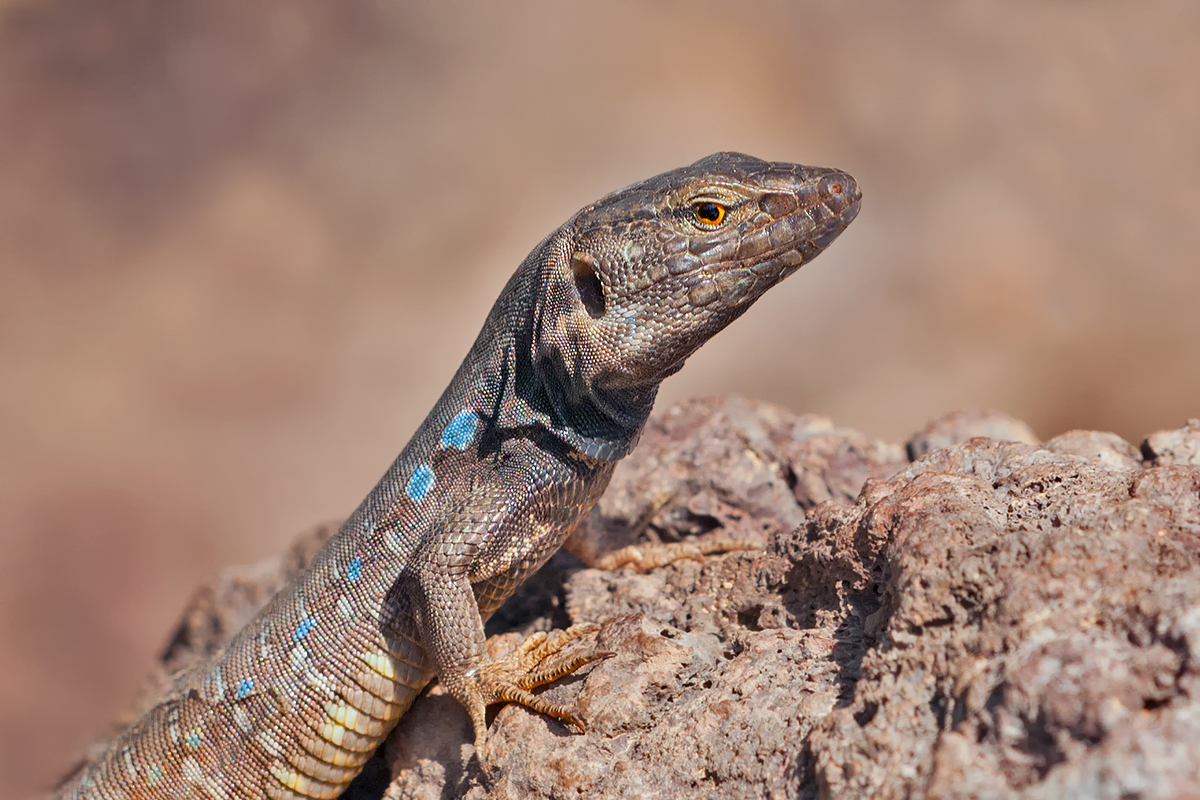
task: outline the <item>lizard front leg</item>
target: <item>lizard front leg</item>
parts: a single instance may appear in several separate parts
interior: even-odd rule
[[[486,707],[496,702],[516,702],[582,730],[583,725],[572,710],[563,705],[551,703],[532,693],[532,689],[552,682],[592,662],[608,656],[608,652],[593,650],[562,651],[572,640],[596,629],[592,624],[575,625],[563,631],[533,633],[508,656],[494,658],[487,653],[483,623],[472,587],[465,574],[453,574],[442,567],[418,570],[417,626],[427,652],[435,663],[441,685],[465,707],[472,721],[476,754],[483,758],[487,734]]]
[[[755,551],[763,549],[758,543],[724,537],[715,537],[677,542],[656,542],[650,541],[635,543],[647,530],[659,513],[666,509],[674,498],[673,493],[665,492],[653,497],[649,505],[631,528],[609,529],[591,524],[591,517],[584,517],[564,543],[564,548],[589,567],[610,571],[626,567],[644,573],[678,560],[703,560],[706,556],[738,551]]]

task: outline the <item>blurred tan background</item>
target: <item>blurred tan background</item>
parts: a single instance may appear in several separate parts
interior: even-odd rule
[[[830,416],[874,435],[900,440],[948,409],[993,406],[1027,420],[1044,438],[1075,427],[1114,430],[1132,441],[1200,414],[1200,10],[1196,2],[730,2],[480,3],[0,0],[0,785],[19,798],[49,784],[133,694],[192,586],[224,565],[264,557],[310,523],[347,514],[383,471],[451,376],[503,282],[532,246],[579,207],[613,189],[722,149],[849,169],[865,189],[863,214],[831,251],[768,296],[665,385],[662,400],[731,391]]]

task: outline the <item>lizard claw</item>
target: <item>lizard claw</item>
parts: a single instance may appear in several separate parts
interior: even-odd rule
[[[502,702],[514,702],[556,719],[581,733],[586,729],[582,720],[567,706],[550,702],[534,694],[530,690],[553,682],[591,663],[611,657],[614,653],[596,647],[563,649],[572,641],[599,629],[595,624],[578,624],[566,629],[532,634],[506,656],[488,661],[477,670],[474,681],[478,699],[470,708],[475,736],[475,751],[481,761],[484,757],[487,735],[485,711],[487,705]]]
[[[761,550],[762,546],[752,542],[727,538],[712,538],[699,540],[667,543],[651,542],[632,545],[610,552],[599,558],[591,566],[606,570],[614,570],[631,566],[635,571],[644,573],[678,560],[687,559],[701,560],[708,555],[727,552]]]

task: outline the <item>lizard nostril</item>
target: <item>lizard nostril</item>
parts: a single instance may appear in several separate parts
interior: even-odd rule
[[[593,319],[597,319],[603,316],[606,310],[606,302],[602,284],[597,273],[597,262],[591,254],[584,252],[579,252],[572,257],[572,267],[574,282],[584,308]]]
[[[844,173],[836,172],[822,179],[820,190],[826,201],[836,213],[858,200],[858,188],[853,178]]]

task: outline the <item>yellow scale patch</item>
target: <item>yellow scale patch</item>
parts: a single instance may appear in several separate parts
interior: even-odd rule
[[[322,738],[343,749],[356,752],[371,751],[378,745],[378,737],[361,736],[356,732],[326,718],[322,723],[320,734]]]
[[[398,708],[397,704],[387,701],[356,685],[342,686],[341,693],[346,702],[361,712],[373,718],[385,721],[392,721],[399,719]]]
[[[341,792],[344,786],[334,785],[311,779],[307,776],[285,767],[276,762],[269,767],[270,774],[284,787],[297,795],[322,800],[326,798],[336,798]],[[283,796],[271,793],[268,788],[268,792],[272,797]]]
[[[403,680],[414,675],[423,677],[417,665],[395,658],[381,649],[359,653],[359,657],[367,669],[362,670],[355,681],[362,689],[352,686],[342,688],[343,699],[339,702],[330,701],[325,704],[326,717],[321,724],[318,738],[304,729],[294,732],[304,752],[288,754],[289,766],[277,761],[269,770],[275,780],[266,789],[271,798],[334,798],[369,758],[388,728],[401,716],[420,687]],[[282,749],[277,740],[264,732],[257,737],[267,751],[279,758]]]
[[[385,678],[395,681],[396,675],[394,667],[394,662],[390,655],[378,652],[364,652],[359,655],[363,661],[374,671]]]
[[[359,772],[358,766],[336,766],[305,753],[294,753],[288,758],[292,766],[303,774],[318,781],[336,784],[346,784]]]
[[[388,728],[385,721],[373,718],[346,702],[336,703],[329,702],[324,705],[328,718],[332,720],[347,730],[351,730],[359,734],[375,737],[382,737]]]
[[[412,690],[413,696],[424,687],[423,672],[420,665],[379,650],[360,652],[359,657],[372,672],[383,678]],[[376,686],[383,688],[378,681],[373,679],[368,682],[359,681],[360,685],[364,686],[383,699],[391,701],[398,699],[394,687],[388,688],[386,692],[375,691]],[[363,673],[365,677],[369,677],[369,673]]]
[[[319,738],[304,728],[296,732],[296,738],[304,749],[315,758],[338,767],[359,767],[367,761],[372,753],[371,749],[357,751],[344,748],[328,740]]]
[[[364,669],[352,675],[352,680],[366,692],[383,702],[394,705],[416,693],[412,688],[395,680],[385,678],[374,670]],[[407,688],[411,691],[403,691]]]

